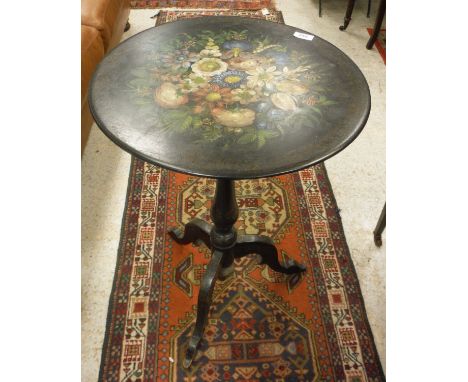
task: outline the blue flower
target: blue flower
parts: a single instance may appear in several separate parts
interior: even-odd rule
[[[233,88],[231,89],[239,88],[248,75],[244,72],[236,70],[229,70],[223,73],[213,76],[211,83],[224,87]]]

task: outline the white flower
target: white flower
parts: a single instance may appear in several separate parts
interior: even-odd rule
[[[272,94],[270,98],[273,104],[277,107],[283,110],[288,111],[293,111],[297,109],[297,105],[295,99],[291,96],[287,94],[283,93],[274,93],[276,94]]]
[[[227,70],[228,66],[225,62],[217,58],[213,58],[203,58],[192,65],[191,70],[196,74],[201,76],[210,77],[215,75],[220,74]]]
[[[262,87],[270,83],[274,83],[275,77],[282,73],[276,70],[276,66],[271,66],[265,70],[261,67],[257,67],[255,70],[247,71],[249,75],[247,78],[248,82],[247,85],[252,88],[255,87]]]

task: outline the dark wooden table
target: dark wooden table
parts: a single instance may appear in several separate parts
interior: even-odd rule
[[[274,271],[290,274],[304,271],[306,267],[293,261],[281,265],[273,242],[269,237],[253,235],[238,235],[234,226],[238,216],[234,180],[266,177],[296,171],[323,161],[341,151],[355,139],[364,127],[370,111],[370,94],[366,80],[356,65],[341,51],[325,40],[297,28],[265,21],[236,17],[206,17],[175,22],[149,29],[128,39],[111,51],[98,67],[90,87],[90,108],[99,127],[115,143],[138,158],[174,171],[218,179],[211,215],[214,225],[198,219],[191,220],[184,228],[176,227],[169,232],[173,239],[184,245],[199,239],[212,249],[212,257],[202,281],[198,301],[196,325],[187,350],[184,366],[189,368],[202,337],[216,279],[228,277],[233,271],[233,260],[255,252]]]

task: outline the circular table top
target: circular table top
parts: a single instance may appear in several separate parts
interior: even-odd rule
[[[114,142],[133,155],[151,163],[180,172],[216,178],[244,179],[271,176],[298,170],[318,163],[341,151],[356,138],[366,123],[370,110],[370,94],[366,80],[356,65],[340,50],[325,40],[297,28],[261,20],[236,17],[223,17],[215,16],[177,21],[146,30],[126,40],[110,52],[99,65],[91,82],[89,97],[91,111],[99,127]]]

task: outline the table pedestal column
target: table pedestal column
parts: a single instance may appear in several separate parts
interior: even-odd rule
[[[188,346],[183,365],[186,368],[190,366],[196,354],[197,348],[203,335],[211,303],[215,283],[218,278],[224,279],[230,276],[234,271],[233,264],[235,258],[239,258],[254,253],[260,255],[262,264],[266,264],[275,271],[287,274],[291,274],[305,271],[305,267],[291,260],[285,266],[279,263],[277,250],[273,242],[269,237],[257,235],[238,235],[234,225],[238,217],[238,208],[235,196],[234,180],[218,178],[214,201],[211,211],[212,225],[200,219],[194,219],[185,225],[185,229],[173,228],[168,232],[178,244],[187,244],[201,239],[212,251],[212,256],[202,280],[198,297],[197,316],[194,330]]]

